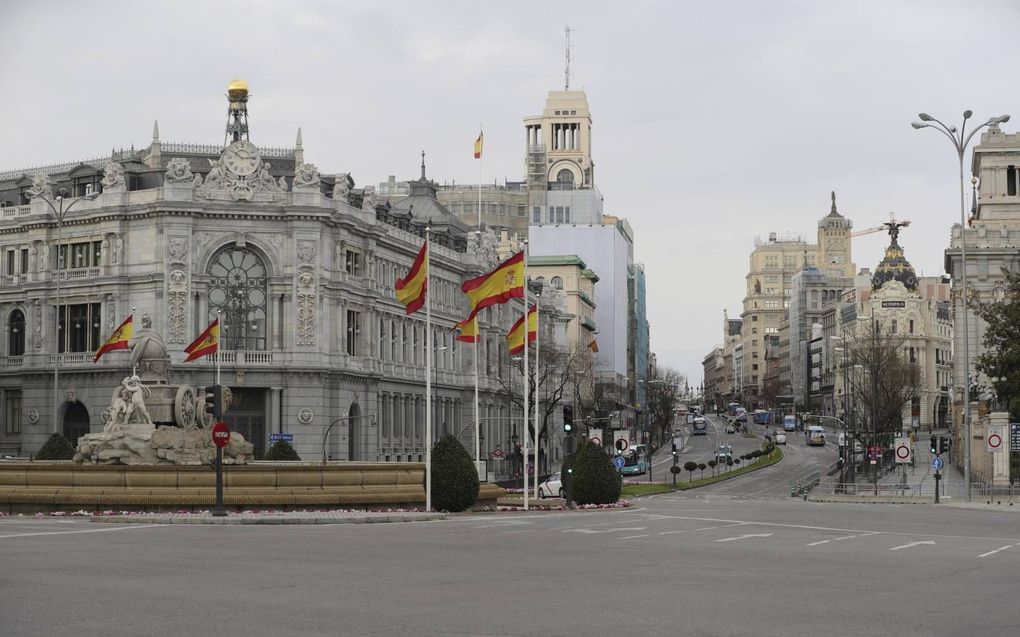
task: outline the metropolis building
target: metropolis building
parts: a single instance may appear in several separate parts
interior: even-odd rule
[[[473,449],[474,388],[471,346],[455,341],[450,328],[468,312],[459,284],[489,267],[495,260],[492,236],[469,237],[465,226],[436,199],[436,186],[425,177],[424,153],[420,179],[409,182],[412,195],[393,207],[377,200],[372,186],[357,190],[348,173],[324,175],[304,158],[300,129],[293,149],[259,147],[249,139],[246,84],[231,83],[224,145],[163,143],[156,125],[148,148],[117,152],[105,158],[0,173],[0,332],[0,452],[34,453],[54,431],[71,438],[101,430],[114,389],[131,370],[128,351],[114,351],[93,363],[94,352],[127,316],[134,314],[136,330],[145,318],[161,334],[172,360],[171,383],[205,386],[214,383],[216,357],[236,398],[225,420],[263,452],[272,433],[291,433],[301,457],[375,461],[422,461],[425,451],[425,312],[407,316],[394,296],[395,281],[406,273],[422,243],[426,224],[432,227],[433,417],[436,435],[449,431]],[[478,357],[481,373],[482,450],[509,445],[517,422],[498,375],[509,373],[502,336],[516,315],[508,304],[481,314],[483,338]],[[221,323],[220,353],[185,364],[183,349],[218,316]]]

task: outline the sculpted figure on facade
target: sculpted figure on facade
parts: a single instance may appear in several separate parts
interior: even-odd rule
[[[320,175],[318,170],[313,164],[301,163],[295,169],[295,173],[293,181],[293,189],[295,192],[302,191],[311,191],[318,192],[320,185]]]
[[[314,259],[316,251],[314,242],[308,241],[303,241],[299,243],[298,250],[298,258],[304,263],[312,263]]]
[[[47,242],[42,241],[39,250],[38,271],[43,272],[48,268],[49,260],[49,246]]]
[[[142,329],[137,331],[131,340],[131,357],[130,364],[136,368],[142,380],[164,384],[169,383],[170,357],[162,338],[156,330],[152,329],[151,319],[148,314],[144,314],[141,321]]]
[[[103,265],[107,265],[111,262],[110,247],[110,241],[108,236],[104,236],[101,242],[101,250],[100,248],[101,261]]]
[[[115,234],[113,238],[112,244],[111,263],[116,264],[120,263],[120,258],[123,252],[123,239],[119,234]]]
[[[52,184],[48,175],[43,173],[34,174],[32,185],[25,192],[26,196],[31,200],[41,196],[50,197],[52,194]]]
[[[104,192],[125,192],[126,188],[123,165],[110,159],[106,164],[104,170],[104,176],[101,182]]]
[[[206,176],[204,181],[203,188],[207,190],[214,188],[219,188],[223,187],[224,173],[221,160],[213,160],[209,160],[210,170]]]
[[[187,239],[181,238],[175,238],[169,240],[168,249],[171,263],[185,263],[187,254]]]
[[[190,162],[184,158],[173,158],[168,162],[164,180],[166,184],[183,184],[192,182],[194,178],[191,168]]]
[[[333,198],[335,202],[349,203],[349,199],[351,191],[351,179],[349,173],[343,172],[345,173],[337,173],[335,177],[335,183],[333,191]]]
[[[377,203],[374,186],[365,186],[364,191],[362,205],[362,210],[374,214]]]
[[[121,398],[128,404],[124,413],[124,424],[138,423],[143,424],[154,424],[145,405],[145,399],[151,395],[149,388],[142,384],[137,374],[126,378],[122,381]]]

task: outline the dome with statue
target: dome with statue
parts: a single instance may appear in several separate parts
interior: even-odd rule
[[[896,280],[903,284],[906,289],[916,292],[917,284],[917,277],[913,267],[905,258],[903,249],[898,243],[898,236],[900,228],[905,226],[910,222],[889,222],[885,224],[888,228],[891,241],[885,252],[885,256],[878,266],[872,278],[872,285],[874,290],[878,290],[885,283],[891,280]]]

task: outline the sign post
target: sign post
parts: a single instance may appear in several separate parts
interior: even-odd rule
[[[230,442],[230,431],[225,422],[219,421],[213,427],[211,433],[212,439],[216,447],[215,467],[216,475],[216,503],[211,515],[217,517],[222,517],[227,515],[223,502],[222,458],[223,448]]]
[[[934,471],[935,489],[935,499],[934,501],[937,505],[940,501],[939,491],[940,487],[940,481],[942,477],[941,470],[944,466],[944,462],[940,456],[935,456],[931,461],[931,466]]]

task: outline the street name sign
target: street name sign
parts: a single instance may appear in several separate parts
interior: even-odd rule
[[[271,433],[269,437],[271,442],[282,441],[292,443],[294,438],[293,433]]]
[[[942,470],[944,466],[944,462],[941,457],[936,456],[931,460],[931,464],[932,468],[935,472]]]

